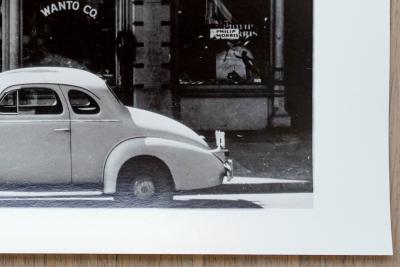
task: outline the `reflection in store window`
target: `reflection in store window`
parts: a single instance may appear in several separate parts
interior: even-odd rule
[[[23,46],[24,50],[23,61],[23,66],[57,66],[72,67],[91,71],[100,75],[111,76],[115,73],[114,53],[115,25],[115,12],[113,0],[57,1],[59,0],[31,1],[25,0],[23,7],[24,16],[23,23]]]
[[[179,46],[177,50],[179,62],[178,76],[180,84],[260,84],[265,82],[268,77],[269,55],[269,33],[270,25],[269,16],[270,6],[269,1],[263,0],[184,0],[179,2],[178,11],[179,21],[178,30]]]

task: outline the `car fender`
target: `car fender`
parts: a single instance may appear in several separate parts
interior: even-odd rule
[[[211,187],[221,184],[225,171],[223,164],[211,151],[203,148],[182,142],[167,139],[146,137],[144,138],[136,138],[127,140],[119,144],[110,152],[105,164],[104,171],[104,193],[109,194],[115,193],[119,171],[126,161],[137,156],[152,156],[158,158],[166,164],[170,171],[175,184],[175,190],[187,190]]]

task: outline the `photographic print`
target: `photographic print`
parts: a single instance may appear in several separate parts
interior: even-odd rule
[[[178,208],[312,208],[313,177],[312,164],[312,1],[252,0],[181,0],[152,2],[119,0],[55,1],[4,1],[2,5],[2,73],[0,77],[0,137],[3,141],[0,146],[0,206],[43,207],[152,207]]]
[[[390,230],[388,147],[389,83],[389,1],[362,0],[69,0],[1,0],[0,139],[0,253],[213,254],[268,255],[390,255],[392,251]]]

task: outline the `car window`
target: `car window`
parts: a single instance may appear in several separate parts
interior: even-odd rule
[[[23,88],[7,93],[0,101],[0,113],[17,114],[32,114],[36,115],[57,114],[61,114],[63,110],[62,104],[57,94],[53,90],[46,88]]]
[[[85,93],[81,91],[75,90],[71,90],[68,92],[68,96],[70,103],[70,104],[75,114],[98,114],[100,111],[99,105],[97,103],[92,97]]]
[[[61,114],[63,110],[62,104],[57,94],[53,90],[46,88],[23,88],[18,90],[18,114],[33,114],[37,115],[54,114]]]
[[[3,97],[0,101],[0,113],[10,113],[14,114],[17,113],[17,93],[16,91],[12,91],[3,96]]]

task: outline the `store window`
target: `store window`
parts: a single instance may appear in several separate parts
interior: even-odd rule
[[[115,11],[115,0],[58,1],[54,0],[34,1],[26,0],[23,3],[23,66],[60,66],[84,69],[103,76],[112,81],[115,71]]]
[[[270,33],[270,2],[265,0],[253,0],[249,1],[237,0],[182,0],[177,4],[176,11],[178,17],[176,34],[178,39],[177,56],[177,78],[181,84],[264,84],[269,77]]]

